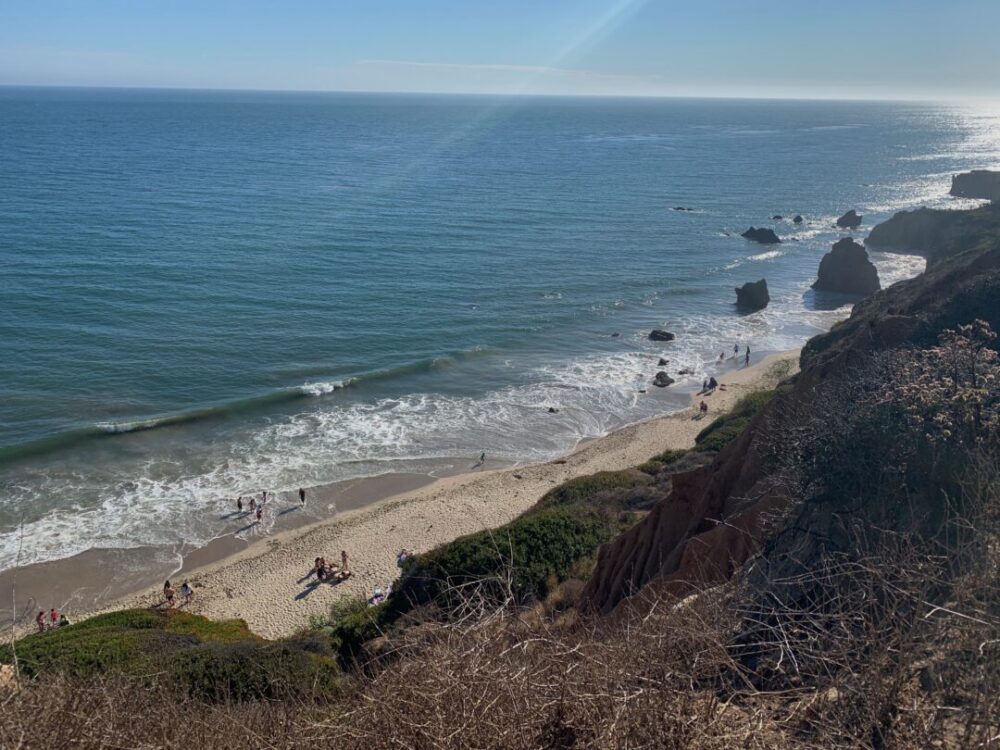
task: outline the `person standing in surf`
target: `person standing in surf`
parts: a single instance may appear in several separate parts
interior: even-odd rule
[[[300,507],[305,507],[306,501],[306,493],[305,489],[300,487],[298,493],[300,503]]]

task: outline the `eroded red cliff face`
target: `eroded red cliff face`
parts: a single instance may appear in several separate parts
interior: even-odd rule
[[[818,385],[832,378],[846,378],[875,351],[904,345],[933,343],[940,331],[981,317],[1000,330],[1000,236],[977,236],[973,247],[959,251],[929,268],[923,275],[888,288],[857,304],[850,318],[826,334],[813,338],[802,351],[801,370],[785,392],[778,395],[755,418],[739,438],[725,447],[709,465],[673,477],[671,489],[640,523],[600,549],[598,563],[584,593],[584,600],[599,611],[607,612],[654,580],[657,588],[681,596],[728,579],[782,527],[783,512],[795,501],[775,478],[782,457],[774,453],[773,427],[780,421],[782,431],[794,426],[795,414],[808,411]]]

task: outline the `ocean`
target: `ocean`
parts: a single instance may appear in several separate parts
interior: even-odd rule
[[[953,172],[1000,164],[998,113],[947,104],[559,98],[0,88],[0,570],[95,550],[147,548],[162,563],[234,530],[226,515],[237,495],[269,490],[288,497],[297,488],[392,472],[443,473],[466,470],[484,450],[490,461],[509,463],[549,459],[620,426],[679,408],[713,368],[719,352],[750,345],[755,354],[796,347],[849,313],[850,301],[810,292],[820,257],[841,234],[833,220],[850,207],[865,215],[858,237],[895,211],[918,206],[966,206],[946,196]],[[734,308],[734,286],[765,276],[773,302],[761,313],[742,315]],[[873,253],[884,286],[922,271],[919,257]],[[773,227],[784,241],[775,247],[752,244],[738,235],[750,225]],[[680,380],[665,391],[647,387],[658,368]],[[676,332],[676,341],[659,345],[646,337],[655,326]]]

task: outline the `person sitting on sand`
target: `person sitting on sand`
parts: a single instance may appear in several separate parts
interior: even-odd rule
[[[413,554],[404,548],[399,553],[397,556],[397,566],[401,568],[412,555]]]
[[[193,598],[194,591],[189,584],[188,581],[184,581],[180,589],[180,592],[184,598],[184,604],[190,604]]]
[[[163,589],[164,599],[168,607],[173,607],[173,603],[175,592],[171,585],[169,580],[167,580],[164,585]]]
[[[58,627],[63,627],[67,626],[71,624],[65,614],[60,614],[58,623]]]
[[[715,390],[719,385],[718,381],[714,377],[710,377],[708,381],[708,390]]]
[[[368,601],[369,606],[376,606],[381,603],[385,600],[386,596],[381,587],[375,587],[372,597]]]
[[[38,628],[38,632],[44,632],[45,628],[45,615],[44,611],[39,611],[36,617],[36,623]]]
[[[701,414],[702,415],[706,415],[708,411],[708,406],[707,404],[703,399],[700,404],[699,410]]]

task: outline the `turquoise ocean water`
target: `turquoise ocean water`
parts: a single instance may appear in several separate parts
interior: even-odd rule
[[[390,471],[461,470],[481,451],[508,461],[540,460],[565,452],[579,441],[684,404],[683,387],[701,382],[719,352],[748,342],[759,352],[794,347],[847,313],[846,300],[818,298],[808,291],[821,255],[840,234],[831,222],[850,207],[866,215],[864,230],[897,210],[922,205],[964,205],[945,197],[952,172],[1000,163],[1000,127],[995,113],[955,106],[874,103],[518,98],[0,88],[0,566],[59,558],[93,548],[151,547],[168,556],[226,532],[220,513],[236,494],[298,487]],[[734,285],[766,276],[774,300],[765,312],[741,317],[732,306]],[[642,394],[661,355],[696,373],[673,389]],[[884,285],[923,268],[918,258],[875,253]],[[737,236],[750,224],[774,227],[786,241],[774,248],[751,244]],[[644,334],[661,325],[679,334],[672,344],[654,345]]]

